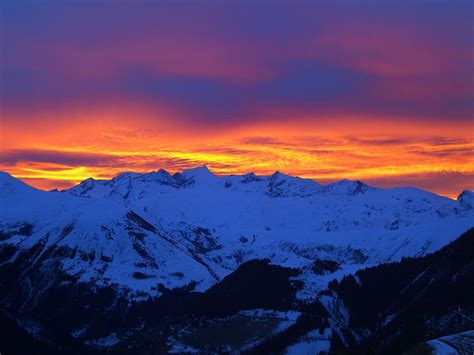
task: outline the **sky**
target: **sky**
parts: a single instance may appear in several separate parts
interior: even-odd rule
[[[217,174],[271,174],[276,170],[326,183],[343,179],[357,179],[379,187],[413,186],[454,198],[464,189],[474,189],[474,150],[473,1],[467,1],[249,1],[39,1],[5,0],[0,3],[0,168],[34,186],[45,190],[70,187],[87,178],[110,178],[124,171],[146,172],[163,168],[171,172],[204,165]]]

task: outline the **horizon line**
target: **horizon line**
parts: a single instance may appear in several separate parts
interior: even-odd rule
[[[204,168],[207,171],[212,175],[218,177],[225,177],[253,175],[264,178],[268,178],[276,174],[280,174],[292,178],[296,178],[304,180],[309,180],[321,186],[326,186],[338,183],[344,181],[355,182],[359,182],[374,188],[384,190],[409,188],[431,193],[435,195],[448,198],[452,200],[458,200],[461,195],[466,191],[472,191],[468,188],[464,188],[456,195],[450,195],[452,196],[437,193],[431,190],[407,185],[393,185],[389,187],[377,186],[377,184],[369,184],[363,181],[365,179],[350,179],[346,178],[340,179],[329,179],[333,182],[321,183],[313,178],[302,177],[297,175],[292,175],[276,170],[271,174],[259,174],[252,171],[241,174],[227,174],[212,171],[207,164],[203,164],[190,168],[173,171],[169,171],[163,168],[159,168],[155,170],[151,170],[144,172],[129,170],[125,170],[118,173],[109,178],[95,178],[91,176],[76,183],[69,187],[62,189],[57,188],[49,189],[45,189],[34,186],[23,180],[31,180],[31,178],[25,178],[19,177],[5,170],[0,170],[0,173],[4,173],[20,181],[26,185],[37,190],[45,192],[60,192],[69,190],[88,180],[99,181],[111,181],[122,175],[127,174],[148,175],[146,174],[158,173],[162,171],[172,176],[190,171]]]

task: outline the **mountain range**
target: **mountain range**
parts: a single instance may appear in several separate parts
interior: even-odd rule
[[[303,352],[373,351],[379,353],[402,352],[421,342],[474,328],[472,294],[474,255],[472,247],[474,220],[474,193],[465,189],[456,200],[413,188],[380,189],[357,181],[344,180],[327,185],[277,172],[269,176],[245,175],[217,176],[203,166],[173,174],[160,170],[144,174],[124,173],[110,180],[88,179],[67,190],[46,192],[36,189],[5,173],[0,173],[0,322],[11,330],[7,346],[11,353],[24,353],[18,344],[41,353],[94,353],[106,350],[112,353],[215,352]],[[452,287],[452,296],[438,292],[445,287]],[[217,328],[224,335],[213,338]]]

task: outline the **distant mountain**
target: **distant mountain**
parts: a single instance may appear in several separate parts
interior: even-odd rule
[[[284,276],[290,284],[285,307],[259,302],[251,297],[248,304],[230,308],[234,312],[243,307],[271,308],[276,312],[292,312],[289,304],[318,302],[320,292],[327,289],[329,283],[367,267],[398,261],[405,257],[419,258],[441,249],[474,225],[473,192],[465,191],[455,200],[412,188],[380,189],[355,181],[344,180],[323,186],[311,180],[288,176],[277,172],[269,176],[246,175],[216,176],[204,166],[171,175],[163,170],[145,174],[123,173],[110,180],[86,180],[69,190],[45,192],[35,189],[5,173],[0,173],[0,306],[7,314],[37,339],[53,339],[64,348],[75,349],[78,343],[93,349],[125,341],[149,320],[136,304],[167,304],[166,309],[174,309],[177,302],[191,302],[188,294],[212,291],[230,277],[237,277],[236,270],[255,259],[266,260],[272,265],[293,270]],[[236,297],[240,286],[212,299],[218,308],[219,298]],[[79,314],[70,304],[80,304],[87,308]],[[324,315],[323,307],[314,306]],[[273,317],[265,313],[260,319]],[[58,330],[52,324],[63,324]]]

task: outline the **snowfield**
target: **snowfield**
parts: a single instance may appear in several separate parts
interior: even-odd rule
[[[469,354],[474,347],[474,330],[464,332],[455,334],[431,340],[426,343],[432,350],[433,355],[446,355]]]
[[[299,296],[304,299],[325,288],[328,282],[360,268],[384,262],[397,261],[404,257],[422,256],[440,249],[474,225],[474,193],[465,190],[456,201],[425,191],[412,188],[378,189],[360,182],[345,180],[327,185],[321,185],[311,180],[288,176],[277,172],[270,176],[257,176],[252,173],[240,176],[215,176],[204,166],[172,175],[163,170],[144,174],[124,173],[111,180],[86,180],[69,190],[46,192],[35,189],[5,173],[0,173],[0,246],[12,251],[2,263],[11,262],[26,250],[33,250],[27,266],[43,265],[49,260],[59,260],[63,271],[85,282],[94,281],[98,286],[115,285],[131,291],[137,298],[160,294],[159,284],[169,289],[195,283],[195,290],[206,290],[246,261],[257,258],[268,258],[275,264],[302,269],[300,280],[306,284]],[[316,260],[336,261],[342,267],[334,273],[317,275],[309,270]]]

